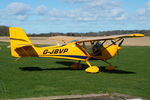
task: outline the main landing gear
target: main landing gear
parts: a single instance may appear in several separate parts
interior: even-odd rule
[[[99,68],[97,66],[93,66],[89,63],[91,62],[86,61],[86,63],[87,63],[89,67],[85,69],[85,71],[91,73],[95,73],[99,72]],[[82,69],[83,67],[80,63],[82,61],[80,61],[77,63],[75,63],[71,65],[71,69],[78,70]]]
[[[98,66],[92,66],[90,62],[88,61],[86,61],[86,62],[89,67],[84,70],[87,72],[92,73],[96,73],[100,71]],[[83,67],[80,63],[82,61],[80,61],[77,63],[75,63],[71,65],[71,69],[78,70],[82,69]],[[115,69],[114,65],[113,67],[111,63],[106,61],[107,60],[102,60],[106,63],[110,65],[105,68],[105,69],[110,71],[111,70],[115,70]]]
[[[79,63],[82,61],[78,61],[78,63],[75,63],[71,65],[71,69],[75,70],[79,70],[83,68],[83,66]]]
[[[110,65],[108,66],[104,69],[111,71],[111,70],[115,70],[115,68],[111,63],[106,61],[107,60],[102,60],[106,63]]]
[[[84,70],[87,72],[92,73],[96,73],[100,71],[99,68],[100,67],[94,66],[93,66],[89,63],[91,62],[86,61],[86,63],[90,66]],[[106,61],[107,60],[102,60],[106,63],[110,65],[106,67],[105,70],[112,71],[110,70],[115,70],[115,68],[111,63]]]

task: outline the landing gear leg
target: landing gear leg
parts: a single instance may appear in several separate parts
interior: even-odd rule
[[[75,63],[71,65],[71,69],[78,70],[83,68],[83,67],[80,63],[81,61],[79,59],[78,63]]]
[[[106,60],[104,60],[104,62],[110,65],[105,68],[107,70],[115,70],[115,68],[111,63],[106,61]]]
[[[95,73],[99,72],[99,68],[97,66],[93,66],[89,63],[91,62],[86,61],[86,63],[87,63],[89,67],[85,69],[85,71],[91,73]]]

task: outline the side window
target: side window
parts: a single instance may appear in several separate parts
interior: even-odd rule
[[[101,42],[99,41],[98,41],[93,45],[92,49],[93,53],[94,56],[98,56],[102,55],[102,50],[103,46]]]
[[[89,42],[83,42],[79,44],[82,48],[83,48],[90,54],[94,53],[93,52],[92,48],[92,44]]]
[[[79,45],[85,49],[89,54],[94,56],[98,56],[102,55],[102,51],[103,45],[100,41],[94,41],[96,42],[92,41],[94,42],[83,42],[79,44]]]

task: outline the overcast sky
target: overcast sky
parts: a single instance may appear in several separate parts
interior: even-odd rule
[[[70,32],[96,32],[100,31],[117,30],[130,30],[139,29],[137,30],[146,29],[150,29],[150,0],[1,0],[0,7],[0,25],[4,25],[14,27],[22,27],[28,33],[32,33],[53,32],[65,32],[63,33]]]

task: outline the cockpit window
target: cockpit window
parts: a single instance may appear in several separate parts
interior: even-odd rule
[[[103,46],[100,41],[98,41],[93,45],[92,49],[93,53],[94,56],[98,56],[102,55],[102,48]]]
[[[94,56],[98,56],[102,55],[102,50],[103,44],[99,41],[95,41],[91,42],[83,42],[79,44],[79,45],[85,49],[89,54]]]

